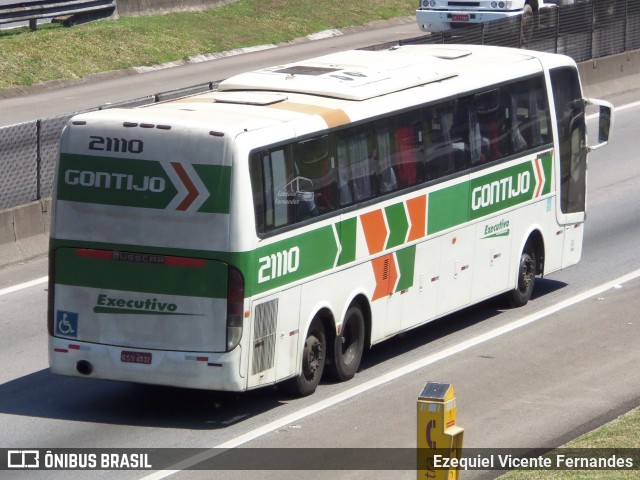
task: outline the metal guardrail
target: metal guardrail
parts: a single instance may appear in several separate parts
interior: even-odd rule
[[[36,0],[32,1],[15,2],[7,5],[0,5],[0,24],[14,23],[28,21],[31,29],[35,31],[38,19],[48,19],[70,15],[83,14],[90,12],[103,12],[107,15],[112,13],[116,7],[116,0]]]
[[[381,49],[401,44],[432,43],[463,43],[497,45],[566,54],[578,62],[599,58],[640,48],[640,0],[595,0],[546,10],[527,17],[514,17],[494,22],[457,29],[452,33],[426,35],[407,40],[369,47],[369,49]],[[73,114],[69,114],[0,128],[0,210],[24,204],[51,196],[54,172],[58,154],[58,145],[63,126]],[[133,107],[216,89],[219,81],[215,81],[118,103],[100,106],[89,110],[94,110],[118,107]]]

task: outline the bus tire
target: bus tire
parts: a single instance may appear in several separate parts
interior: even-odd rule
[[[339,381],[345,381],[353,378],[359,367],[361,361],[364,348],[365,334],[365,323],[363,314],[361,310],[358,306],[352,306],[347,310],[340,334],[336,336],[333,352],[333,357],[329,367],[330,372],[332,377]]]
[[[530,7],[531,11],[536,12],[540,11],[539,10],[539,1],[537,0],[529,0],[525,5],[525,10],[527,5]]]
[[[321,379],[324,369],[326,357],[326,337],[324,327],[320,318],[316,318],[312,321],[307,333],[302,354],[302,365],[301,372],[298,376],[288,380],[283,383],[283,389],[291,395],[298,397],[302,397],[310,395],[314,393]]]
[[[533,32],[534,26],[532,16],[532,12],[538,10],[533,10],[531,5],[525,4],[523,9],[523,13],[521,21],[521,34],[520,36],[521,46],[525,46],[529,44],[533,36]]]
[[[531,297],[533,290],[537,268],[536,261],[536,256],[534,248],[529,244],[527,244],[521,254],[518,270],[517,282],[516,287],[512,291],[510,297],[510,303],[512,307],[520,307],[526,305]]]

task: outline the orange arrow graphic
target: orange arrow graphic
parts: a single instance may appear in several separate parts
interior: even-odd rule
[[[372,297],[372,301],[374,301],[385,296],[392,294],[398,278],[398,273],[396,263],[393,254],[388,254],[381,257],[376,258],[371,261],[372,266],[376,283],[375,290]]]
[[[360,216],[361,223],[363,228],[368,249],[370,254],[375,254],[381,252],[384,248],[388,235],[388,231],[385,222],[383,213],[381,209],[379,209],[364,214]]]

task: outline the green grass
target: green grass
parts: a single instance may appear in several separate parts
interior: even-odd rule
[[[144,17],[132,17],[94,22],[68,27],[57,24],[42,24],[33,32],[25,28],[10,30],[0,30],[0,89],[35,84],[58,79],[79,78],[89,74],[138,66],[148,66],[185,59],[192,56],[263,44],[278,44],[324,30],[362,25],[372,21],[414,15],[417,2],[413,0],[363,0],[356,2],[345,2],[341,0],[321,0],[312,3],[307,0],[241,0],[235,3],[200,13],[181,13]]]
[[[640,409],[636,409],[621,417],[564,445],[563,448],[589,449],[619,448],[640,449]],[[499,477],[500,480],[637,480],[640,476],[639,470],[627,470],[606,471],[598,470],[589,471],[547,470],[513,471]]]

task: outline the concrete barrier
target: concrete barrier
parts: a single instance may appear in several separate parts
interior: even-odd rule
[[[633,50],[619,54],[583,62],[578,65],[581,79],[585,93],[587,97],[599,98],[610,95],[640,89],[640,50]]]
[[[233,3],[239,0],[181,0],[177,2],[174,0],[117,0],[117,4],[116,11],[119,16],[137,16],[189,11],[200,11],[215,8],[229,3]]]
[[[48,247],[51,211],[51,198],[41,200],[9,209],[0,211],[0,267],[17,263],[47,254]]]

